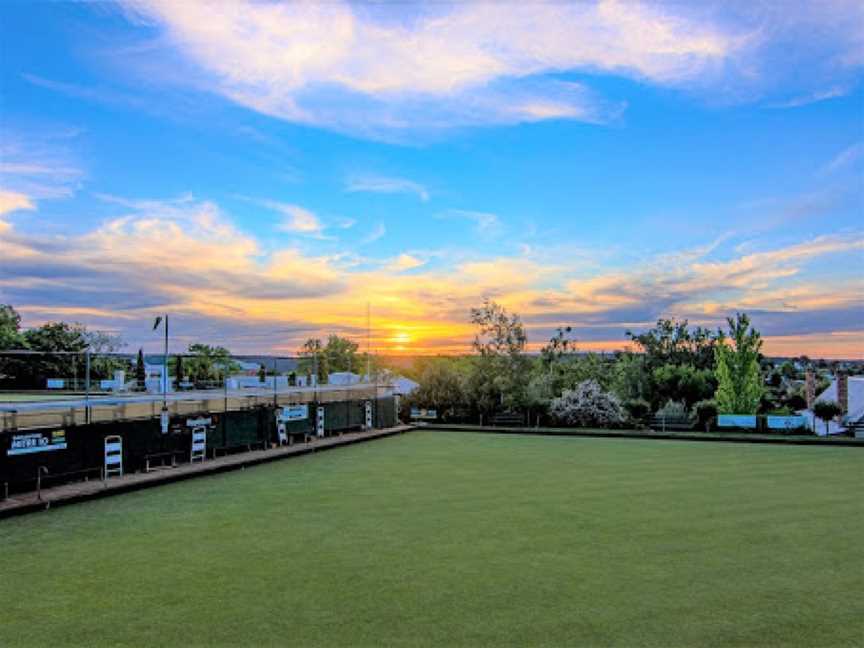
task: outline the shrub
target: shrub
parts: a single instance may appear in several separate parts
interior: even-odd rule
[[[826,401],[818,401],[814,404],[813,409],[814,415],[825,422],[826,432],[826,436],[829,432],[830,428],[830,421],[843,413],[843,409],[837,402],[828,400]]]
[[[716,402],[711,399],[700,401],[694,405],[693,412],[693,417],[700,428],[704,428],[706,432],[710,431],[711,426],[716,420],[718,413],[718,408]]]
[[[552,400],[550,407],[550,412],[553,417],[569,425],[582,426],[608,426],[620,424],[624,421],[624,413],[619,401],[616,396],[603,390],[595,380],[587,380],[580,383],[572,390],[565,390],[561,396]]]
[[[663,417],[669,419],[685,419],[689,417],[689,412],[686,405],[683,401],[668,400],[657,413],[657,417]]]
[[[624,407],[631,420],[642,422],[646,421],[651,415],[651,407],[650,403],[643,399],[638,398],[636,399],[630,399],[625,402]]]

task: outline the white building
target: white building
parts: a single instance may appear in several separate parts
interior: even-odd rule
[[[339,386],[348,386],[361,382],[361,376],[352,372],[334,372],[329,374],[328,379],[328,384]]]
[[[391,381],[393,388],[393,394],[400,396],[407,396],[419,387],[419,383],[402,376],[394,376]]]
[[[165,368],[163,364],[150,364],[145,362],[145,387],[147,391],[153,393],[172,392],[174,389],[174,378],[169,375],[162,376]]]
[[[816,397],[815,402],[833,401],[839,403],[846,413],[839,421],[830,421],[828,427],[828,434],[832,435],[846,432],[849,426],[864,421],[864,376],[846,376],[842,374],[833,378],[831,384],[821,393]],[[812,411],[808,409],[800,413],[806,417],[817,434],[823,436],[827,433],[824,421],[816,419]],[[846,384],[845,395],[841,385],[844,380]]]

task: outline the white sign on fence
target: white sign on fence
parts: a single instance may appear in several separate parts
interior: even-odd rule
[[[736,428],[755,429],[757,425],[757,419],[756,415],[742,415],[722,414],[718,416],[718,426],[722,428],[727,427]]]
[[[287,406],[282,408],[281,419],[285,421],[302,420],[308,419],[308,404],[301,404],[299,405],[295,405]]]

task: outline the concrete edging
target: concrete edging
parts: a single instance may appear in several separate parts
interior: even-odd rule
[[[503,426],[499,427],[462,424],[417,424],[416,429],[420,430],[511,434],[538,436],[612,438],[653,440],[666,440],[734,443],[793,445],[807,445],[827,447],[864,447],[864,440],[851,438],[833,439],[825,439],[821,437],[807,437],[754,435],[750,436],[740,433],[683,433],[627,431],[593,429],[540,427],[536,428]]]

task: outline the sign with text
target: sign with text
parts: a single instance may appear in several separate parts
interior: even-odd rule
[[[11,456],[66,449],[67,445],[66,441],[65,430],[54,430],[52,431],[31,433],[25,434],[17,434],[12,436],[10,447],[7,452],[7,456]]]
[[[286,406],[282,408],[281,419],[285,421],[300,420],[308,419],[309,414],[308,409],[308,404],[296,405]]]
[[[413,408],[411,410],[411,419],[428,419],[432,420],[437,419],[437,409]]]
[[[757,419],[756,415],[740,415],[722,414],[718,416],[718,427],[738,428],[751,429],[755,429],[757,425]]]

